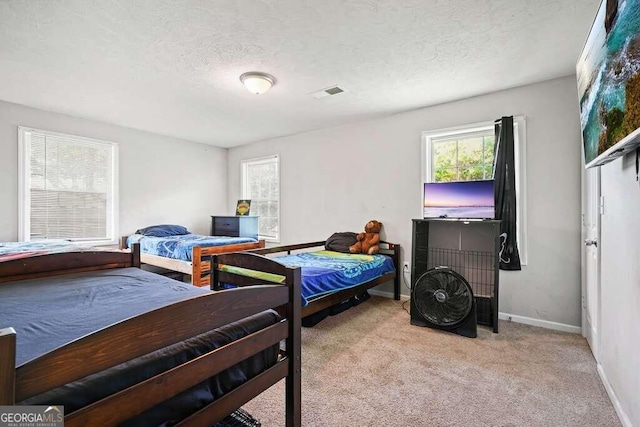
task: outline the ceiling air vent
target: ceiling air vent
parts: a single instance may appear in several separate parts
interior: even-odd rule
[[[313,97],[317,99],[325,98],[326,97],[336,95],[345,92],[345,90],[341,88],[336,85],[329,87],[309,94]]]

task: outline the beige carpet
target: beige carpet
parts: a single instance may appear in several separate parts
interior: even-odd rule
[[[594,360],[585,341],[581,336],[501,321],[499,334],[493,334],[487,327],[479,327],[479,337],[475,339],[464,338],[454,334],[409,325],[409,314],[403,310],[400,302],[374,296],[369,301],[336,316],[329,317],[313,328],[302,328],[302,426],[620,426],[617,417],[597,374]],[[243,407],[267,427],[284,425],[284,380]]]

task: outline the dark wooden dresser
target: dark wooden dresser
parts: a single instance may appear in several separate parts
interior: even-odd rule
[[[258,239],[258,216],[211,216],[212,220],[211,227],[211,235],[216,236],[247,237]]]

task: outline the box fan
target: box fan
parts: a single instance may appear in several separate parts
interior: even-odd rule
[[[471,286],[462,276],[450,268],[446,267],[435,267],[422,274],[412,286],[410,316],[412,325],[425,326],[450,331],[466,337],[477,338],[477,320],[475,300]]]

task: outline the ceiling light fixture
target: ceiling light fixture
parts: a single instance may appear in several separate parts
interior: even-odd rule
[[[240,75],[240,80],[250,92],[257,94],[263,94],[267,92],[274,85],[276,81],[274,77],[268,74],[260,72],[248,72]]]

